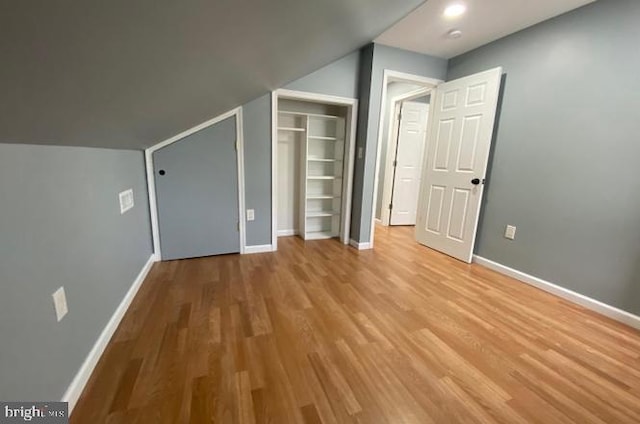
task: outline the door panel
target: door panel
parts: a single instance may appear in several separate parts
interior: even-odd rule
[[[438,235],[441,234],[441,229],[443,206],[445,199],[446,187],[442,186],[432,185],[430,188],[430,194],[428,199],[427,212],[427,223],[426,230]]]
[[[153,153],[161,247],[163,260],[169,260],[240,252],[238,224],[239,219],[237,159],[235,147],[236,137],[236,118],[232,117],[204,129]]]
[[[421,243],[469,263],[472,257],[483,190],[483,181],[485,177],[494,124],[502,69],[497,68],[439,85],[432,96],[432,111],[427,138],[422,178],[424,182],[420,191],[416,232],[416,239]],[[477,186],[471,182],[476,178],[481,182]]]
[[[390,218],[390,225],[415,225],[421,174],[422,174],[422,157],[424,153],[424,146],[429,104],[413,102],[403,102],[401,110],[401,118],[399,128],[397,144],[396,163],[394,170],[392,197],[392,208]]]

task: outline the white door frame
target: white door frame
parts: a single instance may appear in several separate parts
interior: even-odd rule
[[[147,176],[147,182],[153,242],[154,258],[157,261],[162,260],[159,227],[157,202],[155,186],[155,174],[153,162],[153,153],[158,150],[176,142],[186,137],[226,119],[235,116],[236,128],[236,151],[238,175],[239,236],[240,248],[240,254],[246,253],[246,235],[245,202],[244,159],[244,151],[242,107],[238,107],[232,110],[200,124],[181,133],[159,143],[145,150],[145,157]]]
[[[381,103],[381,108],[379,116],[379,122],[377,142],[373,199],[371,215],[371,226],[369,244],[368,248],[373,248],[374,243],[375,223],[375,219],[377,203],[377,198],[379,182],[379,172],[381,161],[381,156],[382,145],[384,116],[388,113],[386,104],[387,96],[387,87],[389,82],[405,82],[422,85],[428,88],[432,89],[444,81],[426,77],[395,71],[388,69],[384,69],[383,76]]]
[[[391,213],[389,209],[383,206],[391,203],[393,192],[393,180],[394,168],[393,163],[395,159],[396,150],[398,138],[397,133],[398,127],[397,110],[399,103],[425,96],[431,92],[432,88],[423,87],[419,89],[399,95],[391,99],[389,111],[389,124],[389,131],[387,135],[387,150],[384,159],[384,165],[381,163],[385,170],[385,177],[383,182],[382,205],[380,221],[383,226],[389,226]]]
[[[346,127],[347,137],[345,141],[345,157],[343,174],[346,178],[346,183],[343,187],[343,204],[341,218],[341,225],[340,240],[345,244],[349,243],[350,232],[354,165],[355,153],[355,140],[357,121],[358,99],[284,89],[272,90],[271,120],[272,132],[271,136],[272,184],[272,250],[277,250],[277,207],[278,203],[277,190],[277,152],[278,146],[277,111],[278,99],[298,100],[347,107]]]

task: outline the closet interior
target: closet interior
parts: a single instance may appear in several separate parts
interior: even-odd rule
[[[307,240],[332,238],[340,236],[345,190],[344,176],[347,168],[345,161],[346,118],[348,111],[346,107],[305,101],[286,99],[278,99],[277,105],[278,169],[278,189],[277,222],[278,236],[286,236],[297,235]]]

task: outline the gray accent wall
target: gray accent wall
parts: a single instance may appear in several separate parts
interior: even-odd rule
[[[246,223],[246,242],[247,246],[271,244],[271,223],[272,218],[271,199],[271,95],[265,95],[248,103],[243,106],[244,152],[245,184],[245,205],[247,209],[255,209],[255,220]]]
[[[447,60],[377,44],[373,44],[373,51],[368,94],[360,92],[362,114],[358,124],[357,148],[364,148],[363,158],[357,160],[353,205],[354,210],[351,235],[354,240],[362,243],[370,242],[371,220],[373,208],[375,166],[376,162],[379,123],[381,110],[381,102],[384,70],[387,69],[437,79],[445,79],[447,71]]]
[[[363,215],[362,210],[362,200],[365,172],[364,150],[366,142],[366,127],[369,116],[372,81],[374,50],[374,44],[370,44],[360,51],[360,63],[358,87],[359,104],[357,121],[356,144],[356,155],[354,167],[352,198],[352,208],[350,234],[351,240],[358,241],[360,232],[360,224]]]
[[[479,255],[636,314],[640,314],[640,179],[638,170],[640,122],[638,118],[640,109],[640,48],[640,3],[636,0],[602,0],[520,32],[451,60],[447,79],[453,79],[501,65],[505,71],[502,105],[476,250]],[[502,236],[507,224],[517,225],[516,239],[511,242]]]
[[[101,332],[152,253],[152,248],[143,152],[69,147],[53,147],[0,144],[0,341],[0,399],[7,401],[32,400],[60,400]],[[60,323],[56,322],[51,294],[61,286],[65,287],[70,312]],[[133,187],[135,207],[124,214],[120,214],[118,193]]]
[[[358,76],[360,60],[360,55],[359,51],[355,51],[350,54],[327,65],[314,72],[284,86],[283,88],[287,89],[352,98],[358,98]]]

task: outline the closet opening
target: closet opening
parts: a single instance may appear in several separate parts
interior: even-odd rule
[[[305,240],[337,238],[345,244],[349,243],[350,211],[351,207],[356,100],[281,90],[274,94],[273,104],[274,126],[273,166],[274,188],[274,219],[275,237],[297,236]]]

